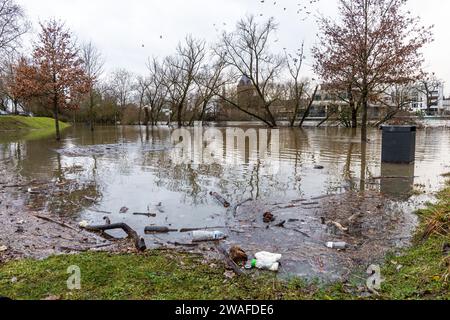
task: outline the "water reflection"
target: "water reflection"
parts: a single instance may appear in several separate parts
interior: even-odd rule
[[[172,224],[177,227],[196,227],[200,224],[217,224],[224,221],[224,217],[217,205],[208,195],[210,191],[217,191],[234,204],[249,198],[270,202],[286,202],[303,197],[315,197],[349,191],[380,191],[400,201],[408,201],[415,183],[423,185],[425,191],[432,192],[438,190],[443,179],[439,174],[450,170],[446,168],[450,151],[450,131],[446,129],[430,129],[419,131],[417,138],[417,160],[414,165],[400,166],[381,164],[381,135],[377,129],[370,132],[370,143],[362,144],[359,140],[359,131],[339,128],[280,129],[279,171],[275,174],[271,172],[269,163],[258,157],[257,146],[247,143],[243,152],[235,148],[221,150],[224,160],[214,164],[174,163],[171,153],[173,146],[171,139],[172,130],[167,128],[123,127],[99,127],[94,134],[87,128],[73,127],[64,132],[64,137],[61,143],[54,142],[53,137],[31,141],[3,138],[0,147],[0,160],[7,162],[9,170],[31,179],[78,179],[85,182],[94,182],[101,197],[95,208],[113,213],[113,220],[125,220],[140,230],[149,222],[145,218],[120,215],[117,211],[124,206],[130,207],[130,212],[157,211],[156,204],[163,203],[164,212],[151,222],[155,224]],[[63,148],[96,146],[97,145],[111,145],[104,153],[87,153],[76,157],[58,153]],[[80,215],[98,222],[103,217],[86,208]],[[373,178],[395,176],[409,177],[401,179],[387,178],[377,180]],[[323,165],[323,170],[314,169],[314,165]],[[66,170],[74,167],[83,168],[76,171]],[[225,161],[230,157],[239,161],[234,162]],[[219,128],[224,134],[228,128]]]

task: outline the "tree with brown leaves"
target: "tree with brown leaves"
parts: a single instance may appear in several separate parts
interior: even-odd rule
[[[90,81],[84,70],[83,60],[81,59],[79,50],[72,38],[70,31],[66,29],[63,23],[55,20],[52,20],[44,24],[40,24],[42,29],[30,60],[22,58],[17,67],[16,92],[20,92],[20,96],[30,99],[38,99],[41,104],[52,111],[55,119],[56,137],[58,141],[61,139],[59,124],[59,111],[66,109],[76,109],[82,96],[88,92]]]
[[[362,111],[362,141],[367,141],[368,108],[370,96],[385,85],[407,83],[419,77],[423,61],[423,57],[420,51],[428,43],[432,41],[432,29],[421,26],[419,18],[414,17],[405,9],[407,0],[339,0],[340,21],[324,18],[319,20],[321,32],[318,43],[313,49],[315,71],[327,82],[349,84],[360,92]]]

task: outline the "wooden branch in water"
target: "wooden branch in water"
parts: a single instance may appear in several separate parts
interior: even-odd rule
[[[178,232],[178,229],[171,229],[167,227],[149,226],[150,227],[145,227],[145,233],[148,234],[163,233]]]
[[[237,210],[238,210],[240,206],[244,205],[244,204],[253,200],[254,199],[250,198],[246,200],[235,205],[233,209],[233,215],[236,216],[237,214]]]
[[[139,236],[135,230],[134,230],[126,224],[124,223],[118,223],[114,224],[95,226],[91,226],[83,227],[84,229],[88,231],[99,232],[104,232],[109,230],[122,229],[128,236],[128,237],[133,239],[134,240],[136,249],[141,252],[146,250],[146,245],[144,239],[140,237]]]
[[[214,197],[218,202],[226,208],[228,208],[230,207],[230,203],[224,199],[221,195],[216,192],[210,192],[210,195]]]
[[[80,230],[75,229],[75,228],[64,223],[60,222],[48,217],[39,215],[32,215],[35,217],[42,220],[56,224],[61,226],[72,230],[77,232]]]
[[[167,242],[168,244],[176,246],[191,247],[196,247],[200,244],[196,243],[188,243],[172,242]]]
[[[153,213],[142,213],[136,212],[134,213],[133,214],[133,215],[144,216],[146,216],[150,218],[151,217],[156,217],[157,215]]]
[[[234,271],[236,275],[244,275],[244,273],[238,266],[231,258],[226,250],[220,244],[216,244],[216,248],[218,251],[218,252],[222,254],[227,265]]]

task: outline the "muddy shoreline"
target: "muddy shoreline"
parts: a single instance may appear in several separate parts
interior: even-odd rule
[[[2,166],[9,160],[4,160],[0,166],[1,177],[0,184],[0,244],[4,249],[0,254],[0,264],[12,260],[28,258],[37,259],[44,259],[53,255],[91,251],[103,251],[118,252],[123,251],[126,247],[124,243],[112,242],[98,235],[81,230],[73,220],[63,219],[46,208],[45,202],[51,197],[61,195],[64,191],[68,193],[75,183],[74,181],[63,183],[56,181],[27,181],[16,174],[11,174]]]
[[[368,191],[360,193],[350,191],[343,194],[322,196],[310,199],[300,199],[282,203],[266,203],[249,199],[238,206],[233,204],[222,212],[226,217],[226,226],[222,229],[229,237],[221,243],[227,250],[233,246],[238,245],[251,255],[256,252],[264,250],[284,254],[280,274],[284,277],[295,276],[310,279],[318,278],[328,281],[348,280],[352,273],[363,270],[373,263],[380,262],[388,252],[408,245],[416,225],[413,215],[392,208],[388,199],[379,193]],[[78,225],[78,218],[60,214],[66,211],[74,212],[94,206],[97,195],[85,196],[90,184],[74,180],[28,181],[2,167],[0,186],[0,245],[8,248],[0,253],[0,262],[26,258],[43,259],[53,255],[72,254],[89,251],[124,252],[136,253],[132,240],[126,239],[119,240],[84,231]],[[192,233],[186,232],[182,241],[174,242],[156,235],[144,237],[150,249],[162,248],[202,254],[207,259],[223,259],[213,243],[191,244]],[[350,247],[344,251],[327,248],[325,244],[330,241],[345,241]],[[265,211],[274,214],[274,222],[264,223],[262,215]],[[84,190],[82,199],[76,196],[79,190]]]

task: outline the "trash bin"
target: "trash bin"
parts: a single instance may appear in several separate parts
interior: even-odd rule
[[[415,162],[416,137],[416,126],[382,126],[382,163],[400,163],[407,164]]]

